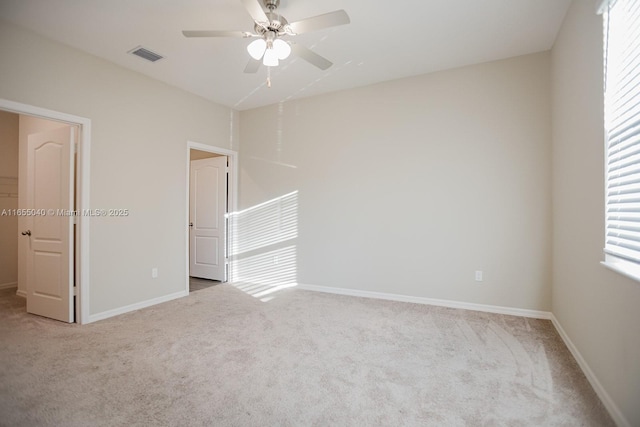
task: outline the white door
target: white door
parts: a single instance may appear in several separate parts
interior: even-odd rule
[[[74,190],[73,159],[74,127],[69,126],[58,129],[29,135],[27,153],[27,209],[32,209],[26,217],[27,230],[22,230],[22,235],[29,240],[28,248],[26,281],[27,285],[27,312],[67,322],[74,322],[73,286],[74,280],[72,257],[73,253],[73,215],[68,214],[74,211]]]
[[[225,281],[225,252],[226,230],[225,216],[227,209],[227,156],[222,156],[191,161],[190,176],[190,255],[190,276],[214,280]]]

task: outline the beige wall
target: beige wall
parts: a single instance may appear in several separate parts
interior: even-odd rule
[[[13,210],[18,209],[18,115],[6,112],[0,110],[0,288],[17,286],[18,276],[17,264],[18,254],[18,217],[8,213],[4,210]]]
[[[197,160],[201,159],[217,157],[221,156],[220,154],[202,151],[200,150],[191,149],[190,152],[190,160]]]
[[[574,0],[552,51],[553,130],[553,313],[608,394],[630,425],[640,426],[640,284],[607,269],[599,263],[603,260],[604,232],[604,150],[602,72],[602,18],[597,16],[592,2]]]
[[[298,237],[295,242],[299,283],[548,311],[551,307],[550,270],[550,94],[549,53],[541,53],[416,77],[241,112],[240,199],[241,210],[298,190]],[[474,281],[474,270],[484,270],[484,283]],[[269,251],[273,246],[265,245],[262,251]]]
[[[125,218],[93,218],[90,224],[90,311],[92,315],[184,291],[187,272],[185,267],[186,251],[185,237],[186,213],[187,140],[233,149],[237,148],[237,130],[231,127],[233,110],[212,103],[201,98],[0,21],[0,51],[4,53],[0,66],[0,97],[11,100],[92,119],[92,133],[90,189],[90,208],[127,208],[131,214]],[[159,278],[151,279],[152,267],[159,268]]]
[[[296,237],[289,242],[295,244],[297,282],[312,284],[540,310],[551,310],[629,425],[640,425],[640,285],[602,267],[603,191],[601,24],[590,1],[574,1],[552,52],[488,63],[270,106],[241,113],[240,208],[248,208],[296,191]],[[233,111],[15,27],[0,22],[0,97],[92,119],[91,208],[128,208],[132,214],[126,218],[94,220],[91,224],[91,314],[182,291],[186,275],[184,233],[186,221],[186,140],[238,150],[238,129],[229,126]],[[485,281],[478,285],[473,279],[474,270],[484,270]],[[159,279],[151,279],[150,268],[159,267]]]
[[[0,177],[18,178],[18,115],[0,110]]]

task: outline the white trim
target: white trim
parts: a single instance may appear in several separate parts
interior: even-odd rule
[[[23,290],[19,290],[19,288],[16,292],[16,295],[19,297],[26,298],[27,296],[27,292]]]
[[[17,286],[18,282],[7,282],[9,283],[0,284],[0,289],[4,289],[17,288]]]
[[[209,152],[211,153],[229,156],[237,156],[238,152],[236,151],[211,145],[206,144],[192,141],[187,141],[187,145],[188,149],[195,149],[201,151]]]
[[[609,0],[595,0],[595,6],[596,14],[598,15],[602,15],[605,11],[609,2]]]
[[[596,10],[596,14],[600,15],[604,14],[607,10],[609,8],[614,6],[617,1],[618,0],[596,0],[595,2]]]
[[[605,261],[601,261],[601,265],[613,271],[637,282],[640,281],[640,267],[638,264],[627,261],[605,253]]]
[[[187,141],[186,150],[186,200],[185,204],[186,208],[186,218],[188,224],[189,218],[190,162],[191,162],[190,153],[191,149],[227,156],[229,160],[229,183],[227,196],[229,199],[229,214],[236,211],[237,203],[237,195],[238,159],[238,152],[233,150],[192,141]],[[189,290],[189,228],[185,226],[185,266],[186,270],[185,289],[188,296]],[[226,281],[230,280],[228,270],[226,270]],[[229,235],[229,231],[227,231],[227,236]]]
[[[181,291],[144,301],[132,304],[122,307],[106,311],[92,315],[90,315],[88,323],[106,319],[133,311],[149,307],[183,297],[188,296],[188,291]]]
[[[447,300],[436,299],[395,294],[367,291],[351,289],[329,287],[303,284],[298,284],[297,288],[305,290],[352,296],[396,301],[438,306],[461,309],[524,317],[549,320],[553,317],[550,312],[526,309],[513,308],[509,307],[488,305]]]
[[[90,158],[91,136],[91,119],[20,103],[0,98],[0,110],[64,122],[81,127],[81,136],[78,146],[78,162],[76,170],[77,180],[77,208],[81,211],[90,208]],[[76,285],[79,294],[76,307],[76,322],[82,324],[90,322],[90,301],[89,297],[90,287],[90,277],[89,272],[90,264],[89,239],[90,217],[78,216],[78,234],[76,241],[76,264],[78,273]]]
[[[556,317],[551,313],[551,320],[554,326],[567,347],[582,370],[594,390],[613,419],[617,426],[624,427],[631,427],[631,425],[603,387],[587,363],[562,327]]]

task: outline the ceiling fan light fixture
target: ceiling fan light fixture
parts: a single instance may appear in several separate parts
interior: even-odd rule
[[[273,67],[278,66],[279,63],[278,56],[275,50],[271,48],[267,48],[264,54],[263,60],[263,64],[266,66]]]
[[[259,38],[250,43],[247,47],[247,50],[251,57],[257,60],[261,59],[265,53],[266,48],[267,44],[265,40],[261,38]]]
[[[291,53],[291,49],[290,45],[286,42],[280,39],[277,39],[273,41],[273,49],[277,55],[278,59],[283,60],[289,57],[290,53]]]

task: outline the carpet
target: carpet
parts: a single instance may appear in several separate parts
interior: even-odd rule
[[[25,300],[15,295],[15,290],[0,290],[0,426],[438,426],[610,426],[614,424],[550,321],[398,302],[317,293],[293,288],[280,291],[266,303],[227,283],[195,291],[187,297],[87,325],[65,324],[25,312]]]

